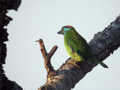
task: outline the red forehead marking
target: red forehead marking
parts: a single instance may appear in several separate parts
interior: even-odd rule
[[[68,28],[72,28],[72,26],[71,25],[67,25],[64,27]]]

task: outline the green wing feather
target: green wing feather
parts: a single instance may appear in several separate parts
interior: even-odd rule
[[[89,46],[84,38],[83,38],[77,33],[73,33],[75,34],[71,36],[73,37],[69,38],[68,46],[69,45],[71,49],[79,55],[83,57],[85,59],[90,58],[92,56],[90,50]]]

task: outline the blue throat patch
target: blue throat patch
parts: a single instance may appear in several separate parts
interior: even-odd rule
[[[64,32],[71,30],[70,28],[64,28]]]

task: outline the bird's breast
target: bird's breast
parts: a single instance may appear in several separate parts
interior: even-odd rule
[[[76,53],[78,52],[74,52],[70,46],[69,47],[69,43],[68,40],[64,40],[64,44],[67,52],[69,56],[73,59],[77,61],[82,61],[81,57]]]

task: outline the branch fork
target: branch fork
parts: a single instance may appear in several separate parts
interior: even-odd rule
[[[51,58],[57,49],[58,47],[56,45],[51,49],[49,53],[47,53],[47,51],[45,47],[44,43],[42,39],[36,41],[39,43],[41,52],[44,59],[44,64],[48,74],[48,77],[50,74],[50,77],[52,73],[52,75],[55,74],[55,71],[52,65],[51,64]]]

